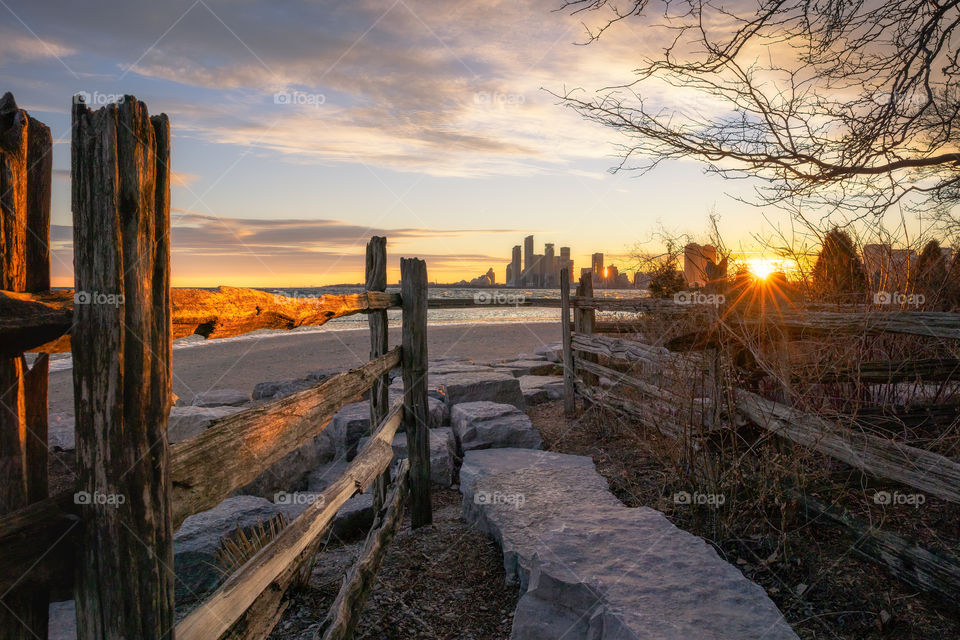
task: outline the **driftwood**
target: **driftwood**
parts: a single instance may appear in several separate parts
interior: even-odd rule
[[[336,599],[329,610],[324,625],[323,640],[348,640],[352,638],[360,615],[376,580],[376,576],[388,546],[400,528],[409,484],[409,461],[404,459],[397,472],[397,479],[394,487],[384,503],[384,508],[378,513],[357,560],[348,572]]]
[[[405,423],[411,468],[410,475],[410,502],[411,522],[413,529],[430,524],[432,520],[427,383],[428,352],[427,347],[427,277],[426,262],[417,258],[403,259],[401,261],[401,275],[403,304],[402,325],[402,347],[403,351],[402,378],[404,387]]]
[[[170,505],[170,475],[166,429],[171,399],[171,356],[169,302],[169,124],[165,115],[149,117],[145,104],[128,95],[123,101],[92,112],[80,100],[73,107],[72,194],[76,286],[80,296],[90,296],[89,304],[77,305],[72,329],[78,487],[82,500],[76,588],[78,638],[169,638],[174,621],[173,534]],[[109,303],[123,298],[123,305]]]
[[[811,414],[807,414],[738,388],[735,392],[737,409],[759,426],[797,443],[833,457],[874,476],[891,479],[951,502],[960,502],[960,464],[941,455],[882,438],[850,430]]]
[[[307,509],[274,539],[238,570],[204,603],[177,625],[175,635],[178,640],[209,640],[218,638],[231,627],[270,585],[286,570],[298,561],[303,551],[309,548],[329,526],[342,505],[357,492],[365,490],[390,463],[393,457],[392,441],[403,417],[403,407],[398,404],[390,413],[375,435],[362,448],[342,476],[320,494],[315,505]]]
[[[844,527],[854,539],[852,549],[859,555],[886,568],[894,576],[912,586],[941,596],[946,603],[957,608],[960,596],[960,562],[956,559],[937,555],[894,533],[888,532],[855,518],[844,509],[824,504],[812,497],[793,492],[794,498],[819,520],[825,520]]]
[[[171,474],[173,482],[173,520],[178,525],[189,515],[212,507],[228,496],[231,491],[252,481],[261,473],[289,453],[302,446],[324,429],[335,412],[370,388],[374,380],[400,363],[400,349],[394,350],[357,368],[328,378],[311,388],[300,391],[270,403],[249,409],[218,420],[196,437],[171,445]]]
[[[315,297],[291,297],[253,289],[220,287],[215,290],[193,289],[173,289],[171,293],[172,307],[172,337],[176,339],[195,334],[208,338],[220,338],[238,335],[261,329],[291,329],[303,326],[321,325],[334,318],[400,306],[400,295],[376,291],[339,295],[326,294]],[[70,350],[69,332],[75,304],[75,295],[73,290],[59,290],[28,294],[0,290],[0,352],[21,351],[63,352]],[[86,305],[104,292],[81,292],[76,297],[76,302]]]

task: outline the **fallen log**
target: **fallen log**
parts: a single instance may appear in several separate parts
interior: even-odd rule
[[[894,480],[952,502],[960,502],[960,464],[944,456],[879,437],[850,430],[812,414],[808,414],[741,389],[735,389],[736,408],[757,425],[794,442],[833,457],[874,476]]]
[[[304,296],[291,296],[246,288],[220,287],[216,290],[194,289],[171,289],[173,340],[195,334],[208,338],[230,337],[261,329],[275,329],[288,330],[303,326],[321,325],[334,318],[397,307],[402,303],[399,294],[371,291],[357,294]],[[76,292],[67,289],[30,294],[0,291],[0,344],[3,353],[17,351],[65,352],[70,350],[69,332],[74,304],[92,304],[102,300],[104,304],[122,304],[122,300],[104,292]]]
[[[399,468],[393,490],[388,496],[369,533],[357,560],[348,572],[336,599],[331,607],[323,624],[324,631],[323,640],[348,640],[352,637],[365,603],[376,580],[377,574],[388,546],[400,527],[409,485],[409,460],[404,460]]]

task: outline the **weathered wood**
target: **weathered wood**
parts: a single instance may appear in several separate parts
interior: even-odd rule
[[[570,306],[570,269],[563,268],[560,274],[561,308],[561,336],[564,385],[564,404],[565,414],[568,418],[576,416],[576,404],[574,378],[575,377],[573,355],[571,344]]]
[[[0,288],[28,292],[49,287],[49,239],[51,164],[52,141],[49,128],[18,108],[12,95],[7,93],[0,100]],[[47,359],[38,360],[30,370],[18,349],[4,349],[0,356],[0,516],[47,497],[48,486],[47,411]],[[46,638],[49,594],[46,588],[25,585],[16,590],[0,592],[0,639]]]
[[[844,509],[824,504],[811,496],[794,491],[793,495],[819,522],[824,520],[844,527],[853,539],[852,549],[860,556],[884,567],[894,576],[912,586],[927,592],[933,592],[943,598],[944,602],[955,608],[960,605],[960,563],[957,559],[935,554],[894,533],[881,530],[877,527],[856,518]]]
[[[643,426],[654,429],[674,440],[680,439],[684,434],[684,428],[655,411],[651,411],[649,407],[641,405],[634,401],[609,390],[603,390],[597,387],[586,384],[579,376],[575,382],[578,392],[593,405],[604,407],[635,419]]]
[[[863,361],[850,366],[835,365],[827,367],[813,366],[801,368],[797,373],[798,377],[823,383],[846,382],[856,382],[876,384],[908,382],[935,381],[944,381],[953,380],[960,376],[960,359],[948,358],[931,358],[927,359],[912,359],[896,361]]]
[[[170,638],[174,620],[173,539],[166,426],[171,400],[169,287],[169,124],[165,115],[150,117],[144,104],[127,95],[122,102],[92,111],[78,99],[73,106],[72,178],[75,272],[77,300],[72,331],[78,489],[87,498],[81,506],[83,525],[76,588],[78,640],[143,637]]]
[[[647,397],[649,402],[661,410],[671,415],[679,415],[683,406],[691,403],[692,397],[684,396],[670,389],[652,384],[624,372],[618,371],[583,358],[575,358],[575,366],[599,377],[606,377],[615,383],[628,386]],[[689,389],[689,381],[686,388]]]
[[[342,505],[357,492],[365,490],[393,459],[392,440],[403,418],[403,408],[398,404],[390,413],[375,435],[362,447],[343,475],[321,493],[313,507],[307,509],[275,538],[228,578],[224,584],[204,603],[177,625],[175,636],[178,640],[209,640],[218,638],[229,629],[271,584],[289,567],[297,562],[302,552],[311,546],[329,526]]]
[[[39,501],[0,517],[0,548],[3,552],[0,556],[0,593],[6,593],[21,585],[39,586],[58,583],[69,589],[72,585],[76,547],[79,543],[79,506],[75,502],[73,490]]]
[[[327,378],[314,387],[215,421],[200,436],[170,446],[170,471],[172,486],[172,519],[176,528],[189,515],[216,505],[233,490],[248,483],[288,453],[301,446],[321,432],[338,409],[354,400],[370,387],[373,380],[400,364],[400,347],[358,368]],[[43,554],[59,540],[62,547],[77,544],[73,537],[60,539],[67,527],[80,514],[80,507],[74,503],[74,491],[68,491],[43,501],[42,508],[18,510],[0,519],[0,548],[12,551],[0,555],[0,593],[9,588],[35,563],[42,564],[41,570],[29,573],[43,583],[49,575],[64,585],[72,580],[73,558],[68,556],[50,564]]]
[[[409,461],[404,459],[397,472],[397,479],[394,487],[385,501],[382,509],[378,511],[376,518],[356,561],[347,574],[337,597],[329,610],[324,626],[323,640],[351,640],[367,599],[376,580],[377,573],[387,549],[402,524],[402,518],[408,490]]]
[[[634,311],[639,312],[684,309],[671,299],[646,297],[632,298],[619,298],[593,297],[592,279],[589,288],[585,289],[583,294],[579,294],[572,299],[571,303],[575,309],[588,309],[602,311]]]
[[[221,287],[215,290],[193,289],[172,289],[172,337],[176,339],[196,334],[208,338],[220,338],[238,335],[261,329],[292,329],[303,326],[321,325],[334,318],[398,307],[401,301],[399,295],[378,291],[339,295],[328,294],[317,297],[291,297],[253,289]],[[75,297],[71,289],[20,295],[10,291],[0,291],[0,353],[29,351],[33,350],[51,353],[70,351],[69,336],[64,335],[70,330]],[[102,292],[81,292],[77,299],[83,301]]]
[[[850,430],[812,414],[807,414],[741,389],[735,389],[735,400],[737,409],[759,426],[799,444],[833,457],[876,477],[888,478],[952,502],[960,502],[960,464],[944,456],[879,437]]]
[[[367,291],[385,291],[387,283],[387,268],[386,237],[372,236],[366,247],[366,278],[365,287]],[[382,421],[389,409],[389,375],[385,373],[374,381],[370,394],[370,415],[371,433]],[[388,346],[388,323],[386,310],[372,312],[368,316],[371,343],[370,358],[374,359],[386,353]],[[373,502],[375,510],[379,510],[386,498],[387,487],[390,483],[390,472],[389,467],[380,478],[375,481],[373,489]]]
[[[401,263],[401,291],[403,303],[402,324],[402,378],[404,387],[405,423],[411,469],[410,474],[410,507],[412,528],[416,528],[432,523],[427,385],[427,274],[425,261],[414,258],[402,258]]]
[[[638,361],[648,365],[661,366],[675,359],[667,349],[649,345],[633,340],[583,333],[575,333],[572,337],[573,350],[604,356],[608,358],[625,361],[632,364]]]
[[[579,324],[576,328],[576,334],[592,335],[596,317],[595,309],[586,307],[575,307],[575,314],[579,320]],[[582,300],[593,299],[593,274],[589,272],[581,276],[575,300]],[[576,374],[584,383],[588,387],[596,387],[598,383],[597,375],[587,371],[577,370]],[[575,351],[576,359],[596,363],[598,360],[597,355]],[[585,397],[584,409],[588,410],[592,407],[589,399]]]
[[[173,482],[173,520],[177,526],[189,515],[215,506],[235,489],[245,485],[289,453],[304,445],[324,429],[336,411],[355,400],[380,377],[400,363],[400,349],[396,349],[357,368],[332,376],[314,386],[269,403],[248,409],[216,421],[199,435],[171,446],[171,474]]]
[[[521,307],[560,308],[560,300],[555,298],[528,298],[523,294],[518,294],[515,290],[508,288],[490,288],[482,291],[478,296],[471,298],[433,298],[428,300],[428,308],[437,309],[487,307],[493,304],[498,305]]]

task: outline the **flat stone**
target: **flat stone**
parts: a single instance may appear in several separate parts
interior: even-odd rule
[[[512,405],[522,410],[524,406],[522,391],[516,378],[506,373],[494,371],[490,370],[472,371],[429,376],[428,389],[440,395],[451,408],[458,404],[479,401],[487,401]]]
[[[366,535],[372,526],[374,517],[373,508],[373,496],[370,492],[356,495],[349,499],[341,508],[332,522],[329,536],[329,540],[348,541]]]
[[[199,393],[195,395],[191,403],[192,406],[205,407],[228,406],[241,406],[251,401],[251,397],[249,393],[237,390],[227,389],[221,390],[212,390]]]
[[[48,415],[48,445],[51,450],[70,451],[75,450],[75,420],[74,416],[64,413],[50,412]]]
[[[705,541],[673,526],[661,513],[645,507],[628,508],[613,496],[589,458],[529,450],[467,451],[460,474],[464,518],[493,536],[501,546],[508,580],[520,584],[522,594],[514,618],[511,640],[545,640],[560,637],[612,640],[702,638],[797,638],[764,590],[746,579],[735,567],[723,561]]]
[[[519,378],[520,385],[527,405],[534,405],[553,400],[562,399],[564,394],[563,377],[559,376],[526,375]]]
[[[352,460],[356,453],[359,440],[370,433],[370,415],[369,402],[357,402],[345,406],[335,413],[327,428],[330,432],[336,449],[336,457]]]
[[[280,508],[264,498],[252,496],[237,496],[228,498],[212,509],[189,516],[174,534],[174,567],[176,576],[175,585],[176,600],[178,604],[197,602],[222,582],[225,576],[218,570],[217,553],[224,538],[234,533],[238,526],[247,533],[260,522],[265,522],[280,512]]]
[[[505,369],[511,371],[515,378],[532,375],[544,376],[553,374],[556,368],[556,364],[545,360],[514,360],[502,362],[497,364],[497,369],[501,370]]]
[[[428,366],[428,374],[443,375],[453,373],[487,371],[491,368],[485,365],[469,362],[455,361],[457,362],[450,362],[430,363]]]
[[[432,429],[449,426],[450,422],[450,409],[444,401],[437,396],[428,394],[428,427]],[[402,384],[398,387],[391,386],[389,390],[389,402],[391,406],[402,400],[403,394]]]
[[[211,407],[191,406],[173,406],[170,411],[167,432],[169,444],[180,442],[195,437],[204,431],[213,421],[233,414],[243,410],[243,407],[229,406],[215,406]]]
[[[550,344],[541,346],[534,349],[534,354],[541,356],[550,361],[556,363],[562,363],[563,356],[563,352],[561,343],[552,343]]]
[[[487,401],[461,403],[453,406],[451,413],[451,420],[458,453],[478,449],[505,448],[520,448],[541,449],[543,444],[539,433],[533,426],[528,416],[513,405],[496,403]]]
[[[308,475],[307,488],[307,492],[318,493],[323,491],[344,474],[349,464],[341,458],[331,462],[320,465]]]
[[[288,380],[261,382],[254,387],[252,395],[253,400],[273,400],[285,397],[302,390],[312,387],[318,383],[316,380],[304,379],[290,379]]]

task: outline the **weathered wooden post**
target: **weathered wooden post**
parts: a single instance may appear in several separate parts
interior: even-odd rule
[[[595,316],[595,310],[591,308],[579,308],[577,314],[578,326],[575,331],[587,335],[592,334],[594,330]],[[594,294],[593,289],[593,276],[592,271],[582,275],[578,289],[578,297],[583,298],[592,298]],[[581,379],[586,387],[592,391],[599,384],[596,374],[585,370],[580,372]],[[578,357],[589,362],[597,362],[597,355],[579,351]],[[584,410],[591,407],[593,403],[584,397]]]
[[[570,274],[568,268],[563,268],[560,273],[562,346],[564,389],[564,401],[565,415],[572,418],[576,412],[576,405],[570,323]]]
[[[387,283],[386,244],[386,237],[372,236],[366,247],[366,291],[385,291]],[[378,427],[389,411],[389,375],[385,374],[374,381],[370,391],[370,435],[374,435]],[[371,342],[370,358],[375,359],[388,351],[388,327],[386,310],[369,312],[368,317]],[[390,483],[390,469],[388,468],[375,482],[372,489],[375,514],[380,510],[386,497],[387,487]]]
[[[127,95],[122,101],[92,112],[80,99],[73,106],[72,173],[75,291],[72,343],[79,501],[84,522],[76,586],[78,640],[110,638],[172,638],[174,623],[174,585],[170,483],[166,429],[171,397],[171,347],[169,257],[169,125],[166,115],[149,117],[146,105]]]
[[[50,289],[49,234],[52,165],[51,160],[52,138],[48,127],[18,108],[12,94],[7,93],[0,100],[0,289],[21,292],[36,292]],[[48,375],[48,355],[40,355],[29,370],[23,355],[0,358],[0,516],[44,498],[48,495],[47,395]],[[28,587],[3,595],[0,607],[0,639],[46,638],[49,598],[47,589]]]
[[[401,259],[402,332],[402,376],[404,387],[404,421],[406,430],[410,463],[410,501],[411,523],[413,528],[430,524],[432,520],[427,389],[427,364],[428,360],[427,341],[427,274],[425,261],[415,258]]]

